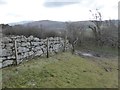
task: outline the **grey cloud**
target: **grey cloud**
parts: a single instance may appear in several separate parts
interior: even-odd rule
[[[2,0],[0,0],[0,5],[6,4],[6,2]]]
[[[80,0],[68,0],[70,1],[66,0],[59,0],[61,1],[55,0],[52,1],[48,0],[50,1],[46,0],[46,2],[44,4],[45,7],[61,7],[67,5],[76,4],[80,3]]]

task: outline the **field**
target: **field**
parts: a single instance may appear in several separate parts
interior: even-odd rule
[[[17,66],[13,66],[5,68],[2,69],[3,87],[4,88],[117,88],[118,86],[118,62],[117,57],[107,58],[99,58],[85,57],[81,57],[77,55],[72,55],[71,53],[67,52],[63,53],[60,53],[49,58],[39,58],[39,57],[32,59]]]

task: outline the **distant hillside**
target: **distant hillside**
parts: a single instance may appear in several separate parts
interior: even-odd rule
[[[41,27],[47,30],[56,30],[54,31],[65,30],[66,28],[66,22],[55,21],[47,20],[41,20],[43,21],[38,21],[30,22],[23,24],[21,24],[25,27],[30,27],[41,28]],[[88,21],[77,21],[75,22],[71,22],[73,23],[77,26],[81,26],[85,28],[88,28],[89,25],[94,25],[92,22]]]
[[[22,25],[30,22],[34,22],[32,21],[23,21],[19,22],[9,23],[10,26],[18,25]]]
[[[12,23],[8,25],[13,25],[11,26],[16,25],[21,25],[25,27],[30,27],[41,28],[41,27],[47,30],[57,30],[55,31],[61,30],[65,30],[66,26],[65,22],[56,21],[46,20],[43,20],[39,21],[25,21],[16,23]],[[81,26],[85,28],[88,28],[89,25],[93,25],[95,24],[89,21],[78,21],[74,22],[71,22],[78,26]],[[112,23],[116,26],[118,26],[118,20],[111,20]],[[106,26],[110,23],[108,22],[110,21],[106,20],[104,21],[103,22],[103,26]]]
[[[24,26],[28,27],[32,27],[41,28],[42,27],[48,30],[61,30],[65,29],[65,22],[53,21],[47,20],[44,20],[40,21],[36,21],[24,24]]]

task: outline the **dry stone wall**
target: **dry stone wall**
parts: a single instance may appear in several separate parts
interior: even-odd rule
[[[53,37],[55,38],[51,37],[46,39],[40,39],[36,37],[30,36],[28,38],[24,36],[10,36],[8,37],[3,37],[2,39],[2,43],[0,51],[1,50],[2,50],[2,54],[0,54],[0,64],[1,64],[0,68],[3,67],[13,64],[16,59],[18,65],[20,63],[23,61],[28,59],[26,58],[32,58],[36,56],[46,56],[47,52],[47,49],[49,52],[50,54],[54,54],[60,52],[64,49],[64,44],[67,51],[70,47],[70,45],[67,39],[66,41],[66,45],[64,40],[60,37]],[[46,48],[48,47],[48,49]]]

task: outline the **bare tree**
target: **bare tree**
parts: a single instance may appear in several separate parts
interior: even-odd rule
[[[72,45],[72,53],[74,53],[75,49],[75,47],[79,39],[80,33],[81,35],[80,28],[81,30],[80,26],[78,26],[71,22],[66,22],[66,27],[67,33],[66,31],[67,35],[66,33],[67,37]]]
[[[93,11],[91,9],[90,12],[95,20],[90,21],[92,22],[96,25],[94,26],[89,26],[90,30],[91,28],[95,36],[96,44],[99,45],[101,44],[101,31],[102,19],[102,15],[101,14],[98,10],[97,8],[95,13],[91,12]]]

